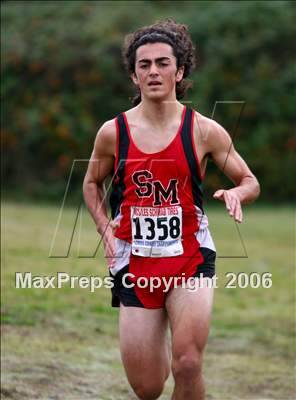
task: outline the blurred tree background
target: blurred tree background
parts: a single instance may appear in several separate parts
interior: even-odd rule
[[[133,87],[123,67],[121,56],[121,48],[125,34],[160,19],[172,17],[178,22],[187,24],[196,46],[198,67],[192,77],[194,83],[185,100],[202,113],[211,117],[216,103],[214,118],[225,127],[234,138],[236,148],[246,160],[260,181],[262,188],[261,201],[290,202],[295,198],[294,176],[296,140],[295,136],[296,72],[295,52],[296,24],[296,4],[292,1],[199,2],[131,1],[10,1],[1,3],[1,86],[2,104],[1,119],[2,163],[6,194],[25,198],[58,200],[63,196],[74,159],[89,159],[96,133],[102,123],[130,107]],[[205,187],[208,197],[219,187],[232,186],[210,165]],[[71,189],[80,195],[86,162],[73,170]],[[245,103],[236,129],[242,103],[230,103],[234,101]]]

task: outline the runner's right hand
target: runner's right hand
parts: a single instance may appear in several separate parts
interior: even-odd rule
[[[114,266],[115,262],[115,257],[114,259],[115,253],[115,241],[114,234],[115,230],[119,227],[119,222],[115,221],[110,221],[103,234],[104,253],[107,260],[108,267],[110,268]]]

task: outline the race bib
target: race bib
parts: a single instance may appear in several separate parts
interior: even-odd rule
[[[144,257],[171,257],[183,254],[182,237],[182,208],[178,206],[177,206],[159,208],[153,207],[131,207],[132,244],[132,254]]]

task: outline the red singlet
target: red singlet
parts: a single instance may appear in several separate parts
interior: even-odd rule
[[[122,268],[129,264],[129,271],[134,277],[128,279],[136,283],[138,277],[183,277],[188,278],[196,272],[197,266],[203,263],[203,257],[199,249],[201,238],[203,242],[202,246],[215,249],[213,242],[207,228],[208,222],[202,206],[202,178],[193,138],[194,111],[184,105],[181,124],[174,138],[165,149],[150,155],[139,150],[132,139],[125,113],[121,114],[116,118],[117,136],[117,145],[115,165],[115,171],[110,199],[112,218],[121,222],[115,233],[116,241],[116,264],[110,270],[114,276]],[[164,295],[161,288],[149,294],[149,288],[141,288],[136,285],[135,290],[142,303],[149,308],[159,303]]]

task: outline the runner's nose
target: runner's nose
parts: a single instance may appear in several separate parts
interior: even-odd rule
[[[150,69],[149,73],[150,77],[153,77],[158,76],[158,69],[156,64],[152,63]]]

